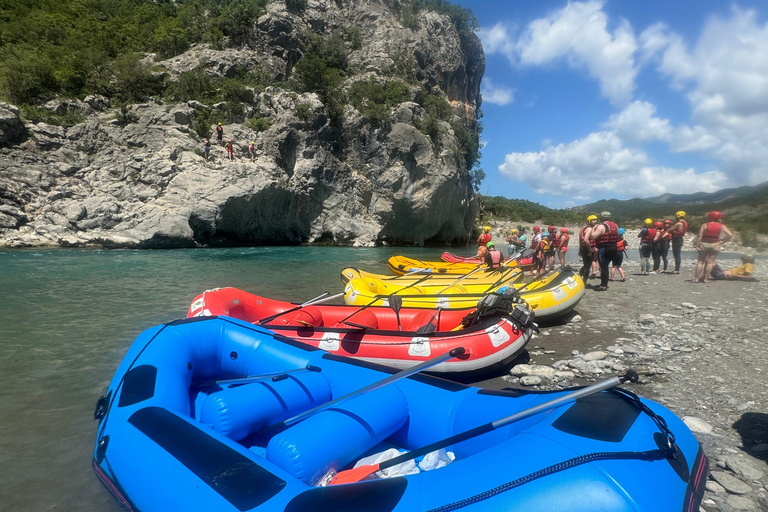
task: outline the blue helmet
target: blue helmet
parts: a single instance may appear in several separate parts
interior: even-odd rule
[[[618,231],[618,235],[624,235],[625,231],[625,229],[623,228],[619,228]]]

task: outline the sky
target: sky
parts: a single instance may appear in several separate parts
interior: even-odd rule
[[[768,181],[768,2],[697,0],[589,0],[585,1],[525,0],[453,0],[473,11],[480,24],[479,36],[485,52],[486,67],[481,86],[483,101],[482,167],[486,174],[480,193],[526,199],[554,208],[563,208],[611,198],[651,197],[665,193],[707,192]]]

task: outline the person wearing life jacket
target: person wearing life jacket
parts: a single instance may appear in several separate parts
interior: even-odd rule
[[[622,267],[624,255],[627,245],[624,238],[625,230],[624,228],[618,228],[617,247],[617,256],[614,260],[611,269],[611,274],[610,281],[614,281],[615,277],[615,273],[617,268],[621,276],[620,282],[626,281],[626,277]]]
[[[733,236],[731,232],[722,222],[722,213],[718,211],[712,211],[707,214],[708,222],[704,223],[700,228],[696,243],[696,248],[698,252],[698,258],[693,283],[699,282],[708,283],[710,272],[716,263],[717,257],[721,249],[721,238],[725,241],[730,240]]]
[[[657,232],[656,238],[652,244],[652,248],[653,268],[652,273],[656,274],[660,273],[661,251],[661,236],[663,232],[663,223],[660,221],[654,221],[653,226]]]
[[[508,243],[508,256],[512,258],[512,255],[520,250],[520,244],[518,238],[518,229],[511,228],[508,235],[507,235],[506,239]]]
[[[679,274],[681,259],[681,251],[684,240],[684,236],[688,230],[688,224],[685,218],[686,214],[685,211],[678,211],[676,214],[676,220],[669,229],[668,232],[670,234],[672,251],[675,262],[675,267],[674,274]]]
[[[597,216],[593,215],[589,215],[587,218],[587,225],[582,227],[579,232],[579,255],[582,259],[583,265],[579,272],[579,274],[586,283],[592,269],[593,253],[593,245],[590,239],[591,234],[594,227],[597,222]]]
[[[248,149],[248,155],[252,163],[255,161],[255,141],[253,141],[249,144]]]
[[[216,131],[218,142],[218,143],[221,147],[223,144],[223,128],[221,123],[219,122],[216,127]]]
[[[539,226],[534,226],[532,230],[531,247],[530,245],[533,267],[529,275],[534,275],[539,267],[540,263],[539,259],[540,251],[538,251],[538,247],[540,243],[542,237],[541,230]]]
[[[494,242],[488,242],[486,246],[487,251],[484,257],[484,261],[489,269],[494,270],[500,268],[501,264],[504,260],[503,254],[495,248]]]
[[[225,147],[228,154],[228,157],[230,161],[234,161],[234,150],[233,145],[231,139],[229,139]]]
[[[643,275],[648,275],[651,270],[651,263],[650,259],[653,251],[653,243],[657,240],[660,235],[657,231],[651,218],[646,218],[644,222],[644,227],[637,236],[641,239],[639,250],[640,260],[640,273]]]
[[[609,271],[609,264],[617,260],[618,227],[611,219],[611,213],[607,211],[603,211],[600,215],[601,223],[596,225],[592,231],[590,238],[595,241],[598,248],[598,259],[599,263],[601,284],[594,289],[597,291],[605,291],[608,289]]]
[[[549,225],[547,233],[549,242],[549,250],[545,254],[547,267],[550,271],[554,270],[555,260],[557,252],[559,245],[559,237],[557,236],[556,227],[553,225]]]
[[[487,246],[487,243],[491,241],[492,237],[491,231],[491,227],[486,225],[483,229],[483,233],[480,234],[477,240],[478,246]]]
[[[559,240],[557,246],[557,253],[559,258],[560,264],[560,268],[565,267],[565,256],[568,249],[568,245],[570,238],[568,228],[564,227],[560,229]]]
[[[551,250],[551,246],[548,233],[542,233],[534,255],[534,260],[536,264],[535,272],[537,277],[541,276],[547,272],[547,265],[548,255]]]
[[[671,235],[669,231],[673,223],[671,219],[665,219],[662,223],[662,229],[659,240],[660,247],[659,252],[664,267],[659,271],[663,273],[667,273],[668,263],[668,257],[671,241]]]

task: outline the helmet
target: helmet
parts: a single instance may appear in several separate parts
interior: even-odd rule
[[[534,226],[533,228],[533,232],[540,232],[540,227],[538,226]]]
[[[491,231],[491,227],[489,226],[485,226],[484,228],[484,232],[487,233]]]
[[[618,228],[618,235],[624,235],[625,233],[625,229],[623,228]]]
[[[657,221],[653,223],[653,226],[656,228],[663,228],[663,223],[661,221]]]
[[[665,224],[671,224],[669,225],[673,224],[673,221],[670,219],[666,219],[662,222]]]
[[[489,242],[486,244],[486,248],[491,249],[489,248],[495,247],[495,244],[493,242]]]
[[[518,233],[518,230],[513,228],[511,229],[510,230],[510,234],[515,235]]]
[[[596,215],[591,215],[587,217],[587,222],[597,221],[598,219]]]
[[[676,212],[676,218],[681,219],[679,218],[684,218],[686,215],[685,211],[680,211]]]
[[[222,126],[220,125],[223,123],[219,122],[217,124],[218,126]]]
[[[568,228],[564,227],[560,229],[561,233],[568,233]]]
[[[255,144],[255,141],[251,141],[251,144]]]
[[[604,219],[608,219],[611,218],[611,213],[608,211],[604,211],[600,213],[600,217]]]
[[[712,220],[721,220],[722,218],[722,213],[719,211],[712,211],[707,214],[708,218]]]
[[[644,225],[647,227],[652,227],[653,225],[653,220],[650,218],[646,218],[644,222]]]
[[[549,238],[549,234],[548,233],[544,233],[543,235],[542,233],[542,239],[547,239]]]
[[[551,231],[552,232],[556,230],[556,227],[554,225],[550,225],[549,227],[548,225],[548,231]]]

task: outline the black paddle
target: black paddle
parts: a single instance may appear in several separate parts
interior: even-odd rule
[[[271,321],[278,317],[283,315],[300,309],[307,306],[326,302],[342,296],[344,295],[344,292],[339,293],[331,296],[325,297],[329,292],[325,292],[325,293],[311,300],[301,304],[289,309],[264,318],[251,323],[255,323],[262,325]]]
[[[637,382],[639,377],[636,371],[629,369],[625,375],[618,377],[613,377],[522,411],[468,430],[455,435],[374,465],[366,465],[336,474],[331,481],[331,485],[345,484],[358,482],[377,471],[392,467],[412,459],[492,431],[509,424],[557,407],[569,401],[579,399],[615,387],[628,381]]]
[[[402,331],[401,324],[399,314],[402,304],[403,300],[401,296],[395,295],[391,295],[388,300],[389,305],[393,310],[395,312],[397,321],[398,331]]]

